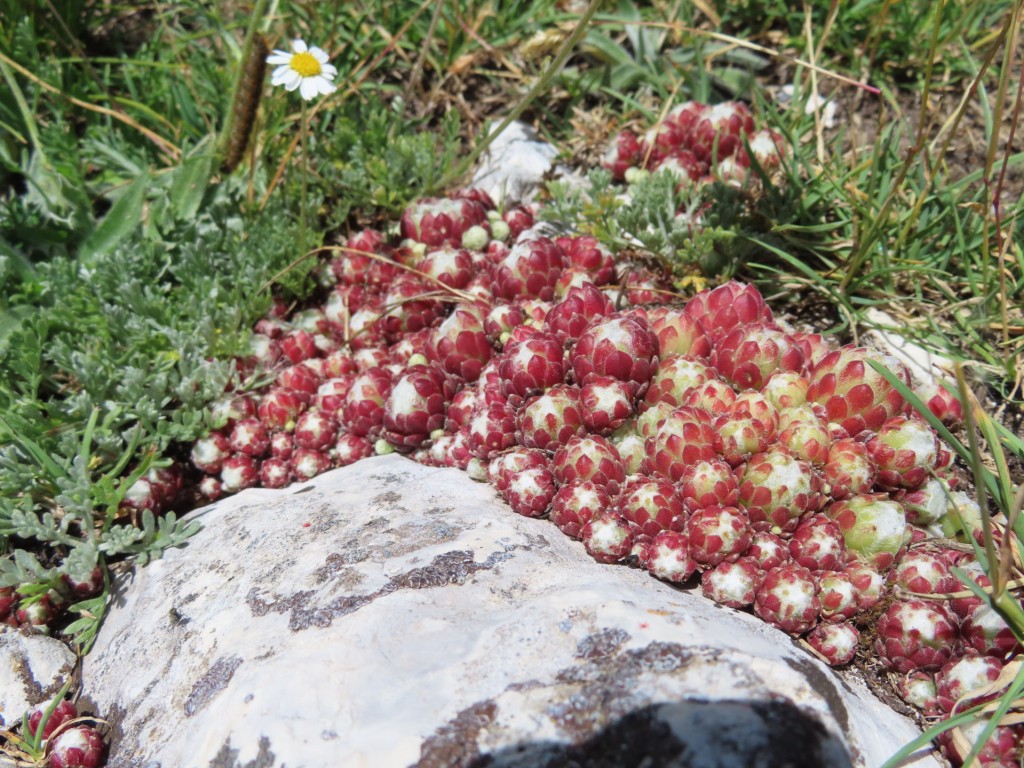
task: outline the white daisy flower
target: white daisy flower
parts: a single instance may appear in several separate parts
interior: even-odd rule
[[[274,86],[282,85],[290,92],[298,89],[302,98],[308,101],[319,95],[328,95],[334,92],[336,86],[331,82],[337,74],[337,68],[328,63],[328,57],[325,51],[316,46],[310,47],[301,39],[294,39],[291,44],[292,52],[276,50],[267,58],[267,63],[277,66],[272,73],[271,82]]]

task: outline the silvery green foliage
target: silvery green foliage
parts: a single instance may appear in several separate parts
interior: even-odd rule
[[[245,228],[236,201],[216,191],[200,213],[186,221],[168,216],[146,223],[102,257],[56,253],[35,262],[0,241],[5,259],[1,276],[7,302],[0,310],[0,585],[17,587],[19,599],[27,602],[64,587],[63,578],[87,584],[97,566],[121,559],[144,564],[196,533],[198,523],[184,524],[173,515],[141,514],[137,527],[119,518],[119,508],[129,487],[150,468],[168,463],[175,443],[187,443],[210,428],[207,406],[238,380],[232,363],[222,361],[246,350],[252,322],[267,309],[271,295],[262,289],[275,274],[297,295],[311,288],[309,263],[287,271],[293,238],[288,217],[269,215]],[[69,607],[82,616],[65,631],[85,643],[103,612],[105,593]]]
[[[698,198],[688,201],[676,189],[679,180],[673,173],[664,171],[644,175],[630,187],[629,201],[617,212],[617,221],[623,233],[663,259],[673,259],[687,244],[699,227],[695,220]]]
[[[132,554],[137,563],[144,564],[151,559],[159,559],[166,549],[182,545],[190,537],[199,531],[201,527],[200,523],[194,520],[186,524],[178,520],[173,512],[157,517],[149,510],[144,510],[141,516],[141,527],[126,525],[114,525],[107,531],[103,541],[99,546],[100,551],[107,555]]]

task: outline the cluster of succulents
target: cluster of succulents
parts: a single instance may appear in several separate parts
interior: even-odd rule
[[[13,627],[24,627],[48,634],[51,630],[66,613],[65,608],[72,604],[99,594],[103,588],[103,573],[97,566],[86,581],[80,582],[75,581],[65,574],[59,576],[50,585],[34,583],[20,587],[12,586],[0,587],[0,623]]]
[[[716,180],[740,186],[746,183],[754,167],[768,174],[779,166],[784,156],[784,141],[781,135],[768,129],[757,129],[751,112],[744,103],[733,101],[710,105],[694,101],[687,101],[673,108],[654,126],[641,136],[628,129],[619,133],[605,155],[604,164],[616,180],[631,182],[645,172],[668,171],[675,175],[679,184],[685,187],[697,187]]]
[[[18,734],[6,731],[6,746],[0,746],[0,753],[12,760],[12,766],[47,766],[51,768],[101,768],[106,762],[106,741],[94,718],[81,716],[75,704],[67,699],[61,699],[53,703],[46,702],[25,713],[22,725],[24,731]]]
[[[533,229],[531,211],[519,208],[500,216],[481,193],[423,203],[406,213],[396,245],[379,232],[359,232],[322,272],[331,285],[324,304],[291,315],[276,311],[257,324],[253,359],[240,362],[277,373],[273,384],[261,390],[231,393],[219,409],[224,426],[195,443],[192,456],[209,499],[250,486],[279,487],[373,455],[397,451],[425,464],[459,468],[492,484],[517,514],[550,520],[601,563],[631,563],[672,584],[698,581],[705,596],[724,605],[749,611],[803,641],[831,665],[850,664],[858,655],[875,657],[899,679],[901,695],[928,716],[941,715],[995,677],[1019,644],[998,616],[976,597],[943,598],[962,589],[950,568],[958,566],[986,581],[965,542],[978,528],[981,510],[959,486],[949,450],[870,361],[878,361],[909,386],[910,374],[899,361],[863,347],[833,345],[819,334],[795,331],[775,316],[755,287],[734,281],[701,292],[683,304],[664,290],[642,290],[626,279],[630,269],[590,236],[547,238]],[[952,424],[959,416],[952,398],[929,398],[934,414]]]

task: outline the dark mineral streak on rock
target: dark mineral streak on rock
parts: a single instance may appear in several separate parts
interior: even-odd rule
[[[410,768],[464,768],[474,762],[480,755],[477,742],[480,731],[494,721],[498,709],[496,703],[489,699],[476,703],[458,713],[452,720],[436,729],[435,734],[427,738],[421,745],[421,758]]]
[[[398,588],[420,589],[443,586],[447,584],[464,584],[468,575],[478,569],[474,561],[472,551],[453,551],[436,556],[429,566],[415,568],[391,579],[391,583]]]
[[[208,764],[208,768],[273,768],[277,765],[274,753],[270,751],[270,740],[263,735],[258,741],[259,751],[255,758],[245,763],[240,763],[238,758],[239,750],[231,748],[229,740],[225,741],[218,753]]]
[[[105,710],[104,717],[106,724],[108,743],[108,765],[124,765],[123,760],[119,760],[119,749],[124,739],[123,722],[129,711],[119,704],[115,703]]]
[[[53,682],[44,687],[34,676],[25,656],[20,654],[12,665],[14,670],[22,682],[27,695],[27,700],[34,705],[51,700],[64,684],[65,680],[74,672],[74,663],[64,663],[54,676]]]
[[[813,689],[824,698],[841,729],[844,734],[850,735],[850,717],[840,693],[837,689],[834,679],[832,678],[810,659],[800,658],[793,658],[786,656],[785,661],[792,669],[803,675]]]
[[[191,692],[184,705],[185,716],[191,717],[207,704],[222,690],[227,686],[236,670],[242,663],[242,659],[236,656],[219,658],[193,687]]]
[[[474,552],[467,550],[455,550],[435,556],[429,565],[414,568],[393,577],[377,591],[367,594],[338,597],[325,606],[310,605],[317,592],[310,590],[303,590],[288,596],[277,597],[269,601],[260,596],[260,590],[254,587],[247,594],[246,601],[254,616],[290,612],[289,626],[294,632],[313,627],[327,627],[335,618],[350,614],[380,598],[401,589],[426,589],[450,585],[461,585],[476,572],[489,570],[512,556],[518,545],[508,545],[502,550],[491,554],[481,563],[474,562]],[[319,583],[331,573],[331,566],[326,565],[314,572]]]
[[[585,638],[578,645],[578,656],[586,662],[564,669],[556,674],[556,682],[578,686],[567,698],[548,707],[548,715],[557,726],[576,740],[582,740],[614,719],[622,717],[647,703],[639,699],[636,692],[644,689],[638,678],[643,673],[669,674],[687,665],[694,656],[691,651],[677,644],[660,642],[651,643],[643,648],[620,651],[621,646],[628,638],[622,630],[604,629]]]
[[[586,660],[609,656],[618,651],[622,645],[630,639],[630,635],[624,630],[620,628],[607,628],[589,635],[579,642],[577,646],[577,657]]]
[[[547,688],[548,714],[569,740],[520,742],[481,755],[480,733],[493,724],[501,732],[497,703],[490,698],[465,709],[421,745],[421,759],[411,768],[654,768],[749,768],[754,765],[793,768],[853,768],[843,744],[818,721],[785,699],[762,701],[712,701],[697,699],[657,703],[644,698],[641,674],[672,674],[689,664],[697,653],[678,644],[657,642],[638,649],[622,650],[630,635],[619,628],[602,629],[579,641],[577,657],[581,662],[558,673],[552,683],[513,683],[504,690]],[[800,671],[811,679],[813,673],[801,667]]]
[[[382,484],[391,487],[406,485],[410,479],[410,475],[406,473],[386,472],[372,475],[370,479],[373,480],[375,485]]]
[[[398,503],[403,500],[403,496],[399,493],[395,491],[387,491],[373,497],[369,503],[369,507],[388,507],[389,509],[397,507]]]
[[[317,583],[322,583],[333,577],[337,572],[351,565],[365,561],[370,555],[368,549],[357,547],[341,553],[329,553],[325,559],[325,564],[313,572]]]

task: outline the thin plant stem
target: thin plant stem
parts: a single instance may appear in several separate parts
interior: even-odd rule
[[[498,126],[488,134],[456,168],[446,176],[436,188],[443,189],[464,176],[476,161],[491,144],[513,121],[517,119],[536,98],[547,89],[587,29],[589,24],[601,3],[601,0],[591,0],[570,36],[562,43],[554,58],[534,85]]]
[[[168,140],[129,117],[111,109],[84,101],[66,94],[60,89],[48,83],[0,51],[0,61],[19,73],[46,91],[62,96],[69,102],[84,109],[104,115],[131,127],[144,135],[166,152],[172,160],[177,161],[182,155],[181,149]]]
[[[301,181],[300,204],[300,254],[305,254],[307,249],[307,175],[305,167],[300,171]],[[304,166],[308,161],[307,111],[305,99],[301,99],[300,136],[302,160]]]

